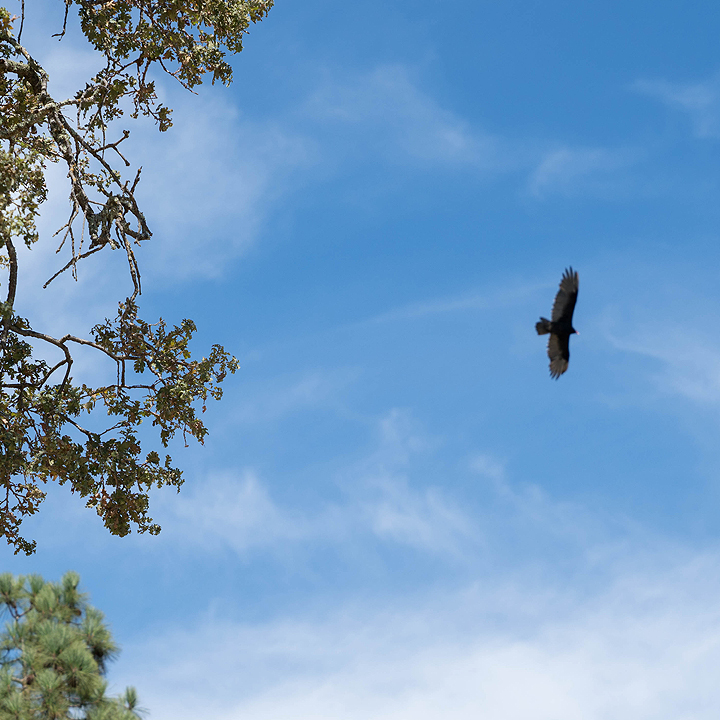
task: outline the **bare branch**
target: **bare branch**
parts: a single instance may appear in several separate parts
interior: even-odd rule
[[[5,345],[10,327],[13,311],[17,286],[17,273],[18,269],[17,258],[17,253],[11,238],[8,235],[5,239],[5,245],[8,251],[9,265],[9,271],[8,292],[3,311],[3,328],[0,337],[0,348]]]

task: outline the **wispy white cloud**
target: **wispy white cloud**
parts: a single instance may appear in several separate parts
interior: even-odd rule
[[[429,316],[472,311],[484,311],[517,305],[525,301],[539,290],[553,287],[549,284],[543,283],[522,282],[513,279],[505,282],[505,286],[495,289],[490,289],[484,292],[473,292],[447,297],[436,298],[413,303],[389,310],[362,322],[373,323],[381,323],[425,318]]]
[[[174,517],[165,530],[166,538],[174,544],[183,539],[202,549],[222,545],[241,555],[245,554],[249,549],[299,540],[310,532],[306,519],[278,506],[270,497],[266,487],[261,484],[256,474],[246,469],[239,477],[228,473],[213,476],[195,487],[193,492],[166,499],[164,503]]]
[[[600,517],[599,513],[590,511],[579,503],[553,498],[535,482],[512,482],[508,476],[504,463],[492,454],[482,453],[470,458],[470,469],[491,486],[497,504],[493,503],[492,509],[481,514],[486,525],[494,524],[497,531],[497,524],[491,522],[498,513],[502,519],[498,522],[506,526],[521,528],[524,536],[543,540],[554,539],[568,539],[576,547],[589,547],[597,543],[607,532],[608,519]],[[614,517],[613,521],[622,532],[623,536],[633,533],[634,528],[629,527],[626,519]]]
[[[353,79],[329,80],[316,91],[306,103],[305,113],[318,121],[338,123],[365,135],[365,140],[389,159],[398,154],[424,164],[471,167],[484,172],[503,172],[516,168],[524,162],[522,154],[501,138],[476,127],[450,110],[444,108],[433,98],[418,87],[408,67],[401,65],[382,65],[367,73]]]
[[[625,187],[626,183],[619,173],[637,162],[637,151],[602,148],[581,148],[563,147],[546,153],[530,175],[528,183],[529,192],[538,199],[551,194],[558,194],[575,196],[591,193],[613,194]]]
[[[237,401],[233,408],[231,415],[233,422],[245,424],[253,424],[278,420],[300,411],[321,407],[337,407],[338,394],[358,377],[359,370],[350,368],[331,368],[324,370],[316,370],[289,377],[274,378],[255,388],[245,388],[243,398]]]
[[[408,413],[395,409],[379,422],[380,441],[377,449],[350,474],[361,478],[361,483],[353,482],[353,494],[359,502],[362,515],[378,537],[410,546],[434,554],[461,556],[478,542],[478,534],[470,518],[441,490],[442,480],[438,478],[437,485],[421,487],[412,484],[407,467],[412,459],[433,449],[434,441],[424,436],[414,424],[412,417]]]
[[[379,538],[392,541],[435,554],[461,555],[466,551],[468,542],[473,544],[477,534],[470,519],[446,497],[438,487],[425,488],[419,490],[411,488],[405,478],[375,476],[372,481],[374,488],[373,497],[362,504],[363,513],[367,518],[372,530]]]
[[[347,605],[324,617],[286,618],[256,626],[217,612],[193,631],[169,632],[125,648],[123,680],[153,678],[140,684],[141,696],[157,718],[190,718],[201,714],[227,720],[273,718],[352,720],[371,717],[392,720],[489,718],[493,720],[575,720],[580,717],[595,720],[628,716],[650,720],[689,718],[696,720],[714,719],[720,695],[714,671],[720,661],[720,612],[717,607],[720,558],[715,554],[694,557],[671,555],[647,569],[617,567],[604,589],[582,596],[544,578],[534,582],[484,577],[462,590],[364,604],[363,611]]]
[[[652,322],[644,323],[634,328],[632,333],[617,335],[607,323],[605,330],[606,337],[616,349],[658,360],[658,368],[649,375],[661,391],[680,395],[694,402],[707,406],[720,404],[720,347],[714,339],[701,331],[680,322],[665,319],[661,325]]]
[[[255,242],[272,207],[289,191],[288,180],[294,170],[315,162],[312,140],[295,132],[279,122],[252,120],[243,116],[233,105],[209,92],[202,98],[178,98],[175,104],[175,124],[169,132],[157,138],[149,128],[142,134],[135,154],[143,159],[146,169],[139,191],[155,233],[146,251],[153,275],[174,279],[195,276],[215,277],[224,274],[230,261],[243,255]]]
[[[656,98],[671,108],[682,111],[688,114],[692,123],[695,134],[701,138],[720,137],[720,73],[704,81],[685,83],[674,83],[663,80],[639,80],[633,86],[636,91]]]
[[[341,499],[305,507],[292,506],[272,497],[272,483],[262,482],[257,473],[248,469],[209,476],[177,495],[158,497],[157,506],[163,529],[159,540],[152,539],[153,544],[167,542],[202,552],[214,547],[225,547],[243,556],[251,549],[265,548],[280,552],[292,550],[293,546],[355,545],[372,536],[386,543],[409,546],[424,553],[461,557],[477,542],[477,532],[467,515],[436,485],[428,486],[414,483],[406,470],[408,463],[427,446],[427,441],[412,431],[412,422],[405,412],[393,411],[378,422],[379,443],[370,454],[335,478]]]

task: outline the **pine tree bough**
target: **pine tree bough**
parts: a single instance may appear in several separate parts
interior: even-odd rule
[[[107,695],[108,684],[105,678],[109,662],[117,656],[118,649],[100,611],[88,604],[85,595],[79,591],[79,576],[68,571],[58,583],[47,582],[37,575],[15,577],[7,573],[0,575],[0,612],[7,621],[0,635],[0,717],[10,719],[139,720],[146,712],[139,707],[136,689],[129,686],[119,698]]]
[[[137,432],[144,419],[156,426],[164,448],[176,434],[202,442],[208,431],[196,413],[209,399],[222,397],[221,382],[238,368],[238,361],[217,344],[202,359],[194,359],[188,347],[196,329],[191,319],[170,328],[161,320],[151,324],[139,318],[137,301],[141,291],[140,271],[132,248],[153,236],[135,198],[141,169],[125,180],[123,173],[131,164],[120,149],[130,132],[115,128],[122,117],[152,116],[161,132],[171,128],[171,111],[157,100],[152,70],[159,67],[191,91],[207,75],[228,85],[233,76],[224,54],[242,51],[242,36],[268,13],[273,0],[109,0],[67,0],[61,37],[75,8],[83,32],[105,64],[72,98],[56,99],[48,93],[48,74],[13,32],[13,19],[5,8],[0,8],[0,265],[7,270],[7,291],[0,303],[0,533],[17,551],[33,552],[36,544],[19,533],[23,519],[36,512],[45,496],[42,485],[52,480],[68,485],[96,510],[111,533],[123,536],[135,525],[140,532],[158,533],[160,529],[148,514],[148,491],[153,487],[182,485],[182,472],[154,449],[143,454]],[[106,248],[122,251],[127,257],[133,292],[119,304],[118,315],[95,326],[87,339],[31,326],[16,306],[18,274],[17,242],[32,248],[39,240],[35,219],[47,194],[45,179],[47,162],[66,166],[70,189],[68,221],[55,234],[60,236],[58,251],[70,256],[43,286],[69,271],[77,279],[78,262]],[[96,350],[115,364],[115,381],[96,388],[75,380],[72,374],[73,351],[82,346]]]

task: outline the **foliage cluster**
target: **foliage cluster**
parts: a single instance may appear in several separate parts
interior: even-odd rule
[[[217,344],[205,358],[193,359],[190,347],[195,325],[188,319],[173,327],[139,318],[140,272],[133,248],[153,236],[135,197],[141,169],[124,175],[131,166],[120,145],[130,136],[119,124],[140,115],[152,116],[162,132],[171,126],[171,111],[157,100],[154,71],[168,73],[190,90],[207,76],[226,84],[233,78],[226,52],[239,52],[247,29],[266,15],[274,0],[66,0],[61,39],[75,15],[85,36],[102,60],[102,67],[70,98],[53,98],[48,90],[48,73],[21,42],[23,21],[0,7],[0,261],[7,278],[0,303],[0,532],[17,551],[32,552],[36,544],[20,535],[22,519],[36,512],[45,495],[41,485],[53,479],[82,495],[112,533],[125,536],[135,524],[140,532],[160,530],[148,514],[148,492],[152,486],[181,485],[182,477],[169,456],[141,450],[138,428],[146,419],[159,429],[159,440],[165,448],[175,434],[203,441],[207,431],[197,412],[209,397],[220,399],[222,381],[238,368],[238,361]],[[79,262],[107,248],[126,255],[133,292],[120,302],[117,316],[96,325],[84,339],[55,328],[34,328],[16,305],[18,277],[18,242],[32,249],[40,240],[35,220],[47,193],[45,178],[48,162],[65,166],[70,189],[68,221],[58,230],[60,251],[70,256],[45,285],[67,272],[77,278]],[[115,364],[115,379],[108,384],[94,387],[73,378],[73,352],[81,346],[95,350]]]

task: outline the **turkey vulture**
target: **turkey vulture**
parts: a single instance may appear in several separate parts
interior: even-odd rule
[[[556,295],[552,310],[552,321],[542,317],[536,325],[538,335],[550,334],[547,347],[547,353],[550,360],[550,374],[552,378],[557,379],[567,370],[569,361],[569,343],[570,335],[577,332],[572,326],[572,319],[579,288],[579,276],[571,267],[565,270]]]

